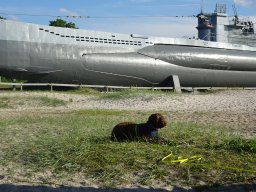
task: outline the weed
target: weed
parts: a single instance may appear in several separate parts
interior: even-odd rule
[[[229,148],[237,152],[247,152],[256,153],[256,139],[245,139],[238,137],[237,138],[231,139],[227,141],[227,144]]]

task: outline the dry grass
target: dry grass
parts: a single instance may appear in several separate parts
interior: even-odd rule
[[[255,182],[256,169],[255,165],[256,153],[256,139],[244,139],[231,135],[222,127],[207,126],[186,122],[173,122],[165,129],[161,131],[160,136],[165,138],[165,142],[156,142],[152,143],[142,142],[130,142],[118,143],[110,141],[110,133],[112,128],[116,123],[125,120],[131,120],[139,122],[142,119],[146,119],[149,113],[106,110],[81,110],[65,114],[61,114],[53,116],[36,116],[25,118],[10,119],[1,121],[1,150],[3,154],[1,161],[2,166],[7,166],[11,163],[18,165],[25,170],[32,170],[25,177],[28,181],[33,180],[32,174],[42,173],[45,169],[50,170],[53,175],[69,180],[74,175],[79,173],[102,186],[106,186],[110,187],[136,183],[140,185],[150,185],[156,181],[160,182],[162,186],[170,185],[187,186],[196,186],[199,182],[209,186],[217,184],[240,183],[248,183]],[[159,161],[169,153],[174,152],[174,160],[179,156],[188,157],[195,155],[201,155],[203,159],[200,166],[186,164],[182,165],[170,165]],[[50,177],[38,182],[51,183],[53,178]],[[11,173],[7,171],[6,173],[11,179],[15,173],[13,169]],[[234,167],[237,168],[233,170],[227,167]]]

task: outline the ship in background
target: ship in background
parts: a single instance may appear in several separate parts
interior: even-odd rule
[[[231,22],[226,12],[226,6],[218,3],[213,14],[206,14],[202,12],[198,15],[198,39],[167,38],[144,36],[133,34],[121,34],[87,30],[62,28],[5,20],[0,20],[0,75],[9,78],[31,82],[62,83],[75,84],[131,86],[171,86],[180,85],[184,87],[221,87],[225,86],[248,87],[256,87],[256,44],[253,23],[249,21],[240,21],[236,15]]]
[[[201,11],[201,13],[197,15],[198,19],[198,38],[202,40],[209,41],[222,42],[234,44],[240,44],[249,46],[256,47],[256,35],[254,32],[254,23],[247,18],[241,20],[238,16],[235,5],[233,5],[234,13],[234,17],[230,22],[227,12],[227,8],[225,4],[217,4],[214,13],[206,14]]]

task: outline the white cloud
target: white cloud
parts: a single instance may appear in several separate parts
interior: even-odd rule
[[[75,12],[69,10],[65,8],[60,8],[59,11],[60,12],[67,15],[68,16],[79,16],[79,14]]]
[[[247,7],[256,6],[256,0],[234,0],[235,3],[244,7]]]

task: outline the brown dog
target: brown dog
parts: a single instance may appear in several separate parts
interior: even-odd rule
[[[138,124],[131,122],[124,122],[119,124],[114,127],[112,131],[111,138],[114,141],[134,140],[139,139],[148,139],[153,138],[157,136],[158,130],[166,126],[167,122],[164,116],[159,113],[155,113],[157,114],[153,114],[149,117],[147,122],[142,124]]]

